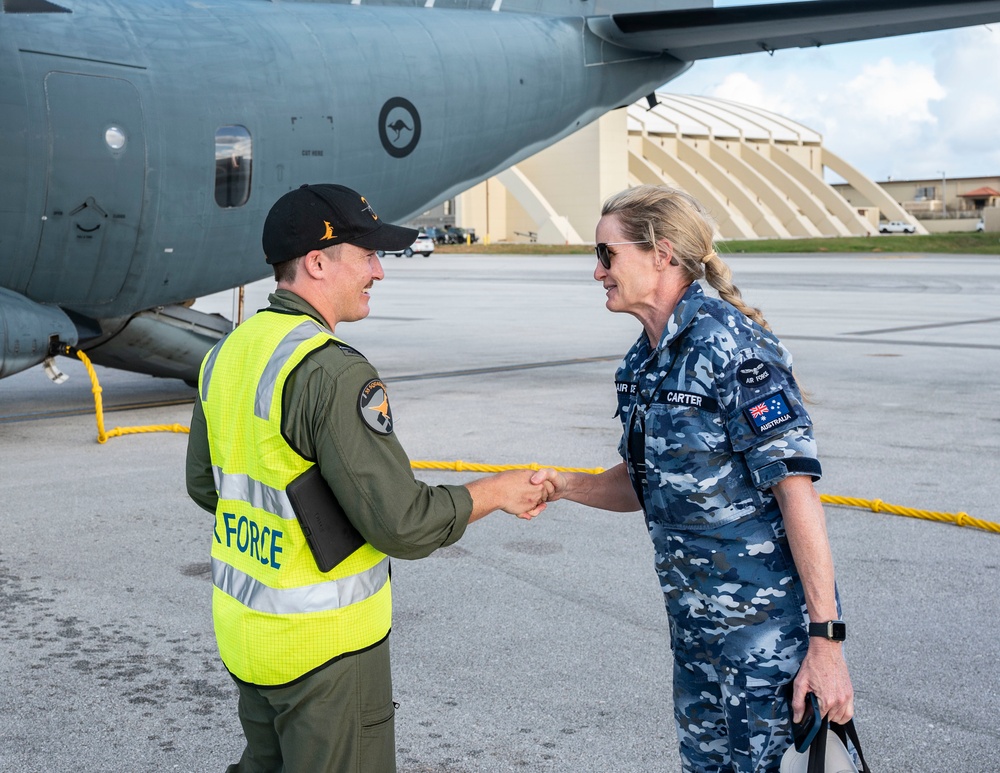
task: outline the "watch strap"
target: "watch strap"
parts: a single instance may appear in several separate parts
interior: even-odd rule
[[[846,638],[846,624],[841,620],[826,621],[828,622],[809,623],[808,630],[809,637],[820,637],[835,641],[844,641]]]

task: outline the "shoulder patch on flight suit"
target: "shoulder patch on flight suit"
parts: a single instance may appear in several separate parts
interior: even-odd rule
[[[339,342],[335,342],[338,348],[344,353],[348,355],[353,355],[358,356],[364,358],[363,354],[352,346]]]
[[[751,404],[742,409],[749,420],[751,427],[756,434],[760,435],[793,420],[797,415],[793,409],[789,406],[783,389]]]
[[[391,434],[393,430],[393,421],[389,404],[386,387],[380,379],[370,379],[362,388],[359,395],[358,409],[360,415],[367,427],[378,434],[387,435]]]

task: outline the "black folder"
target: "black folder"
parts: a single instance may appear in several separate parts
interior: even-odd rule
[[[356,529],[315,465],[287,485],[286,491],[320,572],[328,572],[367,542]]]

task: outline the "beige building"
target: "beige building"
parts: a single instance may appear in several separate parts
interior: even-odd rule
[[[879,187],[895,200],[904,209],[919,220],[930,232],[974,231],[982,218],[985,230],[1000,231],[1000,176],[952,178],[943,175],[934,179],[888,180],[878,183]],[[834,186],[843,197],[853,205],[862,208],[869,205],[867,197],[847,183]]]
[[[438,225],[449,222],[474,230],[479,237],[493,242],[590,243],[603,200],[628,186],[645,183],[664,184],[682,188],[696,196],[715,217],[720,238],[781,238],[877,234],[880,220],[908,220],[920,234],[928,231],[895,194],[880,186],[824,147],[820,134],[774,113],[724,100],[658,93],[655,107],[643,101],[608,114],[573,135],[476,186],[414,221],[421,225]],[[827,169],[847,184],[832,186],[823,180]]]

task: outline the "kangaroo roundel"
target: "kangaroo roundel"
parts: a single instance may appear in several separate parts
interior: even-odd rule
[[[381,142],[386,151],[393,157],[400,158],[407,156],[414,150],[420,138],[421,128],[421,123],[418,111],[410,101],[402,97],[394,97],[385,102],[381,110],[379,118],[379,134]]]

